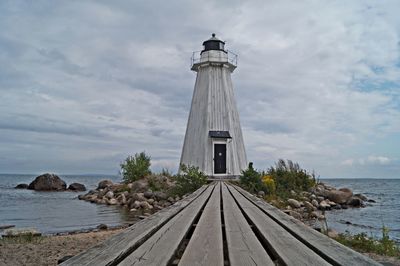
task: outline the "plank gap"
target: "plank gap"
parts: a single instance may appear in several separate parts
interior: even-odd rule
[[[250,219],[246,213],[244,211],[230,190],[231,187],[228,187],[228,190],[234,200],[236,204],[239,208],[242,214],[252,230],[259,241],[272,260],[276,265],[286,265],[283,261],[275,251],[267,239],[265,239],[261,232],[259,230]]]
[[[235,190],[248,200],[260,210],[264,213],[275,222],[283,228],[290,234],[318,255],[329,263],[336,266],[342,266],[338,262],[334,260],[316,247],[304,239],[291,229],[265,210],[259,206],[258,207],[257,203],[252,200],[238,189],[234,187]]]
[[[228,248],[226,233],[225,223],[224,212],[223,203],[222,188],[222,184],[220,187],[220,199],[221,217],[222,236],[223,238],[223,248],[224,264],[225,266],[229,266],[230,264]]]
[[[173,256],[168,264],[169,266],[178,265],[180,260],[183,255],[186,248],[194,232],[202,214],[214,191],[215,187],[215,185],[210,194],[198,213],[193,221],[192,225],[187,233],[184,238],[179,245],[177,250],[174,256]]]

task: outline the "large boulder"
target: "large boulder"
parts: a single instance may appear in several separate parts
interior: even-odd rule
[[[142,193],[147,191],[148,189],[148,182],[146,180],[140,179],[142,180],[138,180],[132,183],[131,191],[133,192],[137,192]]]
[[[353,195],[352,191],[350,189],[346,188],[344,188],[337,190],[330,190],[327,196],[329,200],[339,204],[343,204],[347,202]]]
[[[113,182],[110,180],[103,180],[101,181],[100,181],[98,185],[97,190],[104,189],[108,187],[113,185]]]
[[[66,184],[61,178],[54,174],[51,174],[47,173],[37,177],[34,181],[29,184],[28,189],[39,191],[65,191],[66,189]]]
[[[82,184],[78,183],[73,183],[69,185],[68,190],[77,191],[86,191],[86,187]]]

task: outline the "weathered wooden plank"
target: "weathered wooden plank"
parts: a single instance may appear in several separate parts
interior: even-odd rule
[[[232,196],[227,189],[226,185],[222,185],[222,192],[223,210],[225,226],[230,265],[234,266],[257,265],[276,265],[274,263],[257,238],[244,217]]]
[[[230,186],[230,190],[240,206],[257,228],[267,242],[270,250],[276,254],[285,265],[305,265],[309,266],[313,265],[317,266],[326,265],[331,265],[317,254],[302,243],[293,236],[263,212],[250,201],[237,191],[237,190]]]
[[[186,208],[175,216],[137,249],[119,264],[119,266],[140,265],[166,265],[170,262],[182,241],[192,225],[197,215],[200,211],[202,207],[206,202],[212,192],[214,186],[209,186],[205,192],[201,195]]]
[[[220,188],[221,182],[218,182],[204,210],[189,242],[179,263],[179,265],[211,265],[215,266],[224,265],[223,248],[223,242],[221,222],[220,199]]]
[[[69,259],[60,265],[94,265],[98,266],[107,265],[115,265],[132,252],[166,223],[187,206],[206,190],[207,186],[203,186],[192,194],[171,206],[160,211],[139,222],[136,223],[122,232],[91,248]]]
[[[247,198],[253,202],[260,208],[299,239],[306,244],[312,249],[331,263],[335,265],[349,265],[349,261],[353,265],[382,265],[375,261],[337,242],[325,235],[318,232],[307,226],[300,221],[286,214],[263,200],[256,197],[248,192],[237,186],[233,186]]]

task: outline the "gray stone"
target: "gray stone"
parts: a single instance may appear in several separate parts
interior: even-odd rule
[[[167,200],[172,203],[174,202],[174,198],[170,197],[169,196]]]
[[[319,205],[317,200],[315,199],[314,198],[311,202],[311,203],[314,207],[318,207]]]
[[[354,207],[362,207],[363,205],[363,201],[359,198],[357,197],[353,197],[351,198],[347,201],[347,205]]]
[[[260,191],[259,190],[258,195],[260,198],[264,198],[265,196],[265,192],[264,191]]]
[[[310,202],[306,201],[305,200],[304,205],[308,211],[313,211],[315,207]]]
[[[319,205],[318,209],[325,210],[329,210],[331,207],[325,200],[323,202],[322,200],[319,204]]]
[[[109,227],[105,224],[99,224],[97,227],[97,229],[102,230],[107,230],[108,228]]]
[[[168,196],[165,192],[157,191],[158,192],[154,192],[154,197],[155,195],[156,200],[160,201],[161,200],[165,200],[169,197]]]
[[[301,206],[301,205],[297,200],[293,199],[288,199],[287,201],[290,206],[294,208],[300,208]]]
[[[131,191],[133,192],[142,193],[148,190],[148,185],[147,181],[143,180],[139,180],[134,182],[133,181]]]
[[[133,193],[132,195],[131,193],[131,198],[134,200],[142,201],[146,201],[146,198],[145,198],[143,193]]]
[[[17,189],[28,189],[29,185],[27,184],[19,184],[14,188]]]
[[[107,201],[107,204],[111,205],[115,205],[119,203],[118,202],[115,198],[111,198],[111,199]]]
[[[368,200],[366,196],[362,194],[355,194],[354,197],[356,197],[362,200],[363,201],[367,201]]]
[[[154,194],[152,191],[148,191],[144,192],[144,197],[149,198],[147,199],[153,198]]]
[[[336,203],[341,204],[345,203],[352,197],[352,193],[350,189],[347,188],[343,188],[339,190],[333,190],[329,191],[328,195],[328,199]]]
[[[100,181],[98,185],[97,190],[104,189],[108,187],[113,185],[113,182],[110,180],[103,180],[101,181]]]
[[[106,198],[111,199],[114,197],[114,193],[112,191],[108,191],[105,195]]]
[[[82,184],[78,183],[73,183],[69,185],[68,190],[77,191],[86,191],[86,187]]]
[[[131,208],[137,209],[140,208],[140,201],[136,201],[138,200],[134,201],[131,205]]]
[[[140,207],[146,210],[151,209],[153,209],[153,206],[151,205],[146,201],[142,201],[141,203],[140,201]]]
[[[150,204],[152,204],[156,201],[153,199],[149,199],[146,201]]]

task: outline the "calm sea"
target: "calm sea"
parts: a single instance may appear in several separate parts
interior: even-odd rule
[[[19,228],[35,228],[45,234],[49,234],[79,230],[92,229],[102,223],[112,226],[116,226],[133,221],[133,216],[126,210],[117,206],[110,206],[93,204],[85,201],[79,200],[77,196],[85,192],[38,192],[30,190],[20,189],[13,189],[18,183],[25,183],[29,184],[37,176],[31,175],[0,174],[0,225],[12,224]],[[65,176],[59,175],[68,185],[74,182],[83,183],[88,190],[96,188],[99,181],[106,179],[110,179],[116,182],[121,180],[119,176],[103,176],[69,175]]]
[[[20,183],[29,183],[36,177],[32,175],[8,175],[0,174],[0,225],[13,224],[18,228],[33,227],[46,234],[71,231],[83,229],[91,229],[102,223],[112,226],[122,225],[133,221],[134,217],[125,209],[115,206],[98,205],[79,200],[76,197],[83,192],[38,192],[30,190],[18,190],[13,188]],[[339,188],[344,187],[350,188],[356,193],[362,193],[377,203],[371,203],[365,208],[338,210],[327,212],[328,226],[340,232],[348,231],[352,233],[365,232],[372,235],[381,236],[383,224],[390,229],[390,237],[400,243],[400,179],[323,179],[321,181]],[[121,180],[119,176],[66,175],[60,177],[68,184],[75,182],[83,183],[89,190],[96,188],[99,181],[105,179],[110,179],[116,182]]]
[[[389,236],[398,243],[400,243],[400,179],[324,179],[320,181],[338,188],[347,187],[352,189],[354,193],[361,193],[376,201],[376,203],[367,203],[367,207],[363,208],[356,208],[344,210],[337,210],[326,212],[327,217],[328,227],[335,229],[339,232],[343,232],[348,231],[352,233],[358,233],[365,232],[369,235],[380,237],[382,236],[382,226],[390,228]]]

